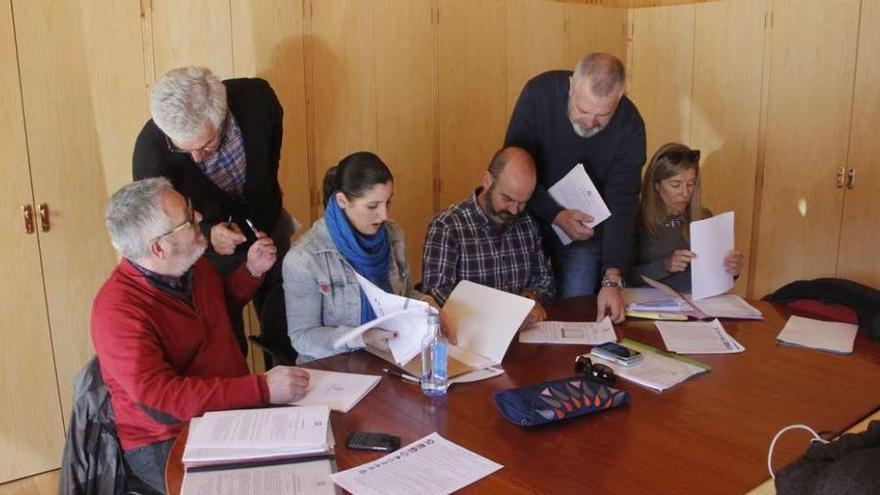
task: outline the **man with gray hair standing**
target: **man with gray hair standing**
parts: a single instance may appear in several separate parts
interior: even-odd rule
[[[171,70],[155,84],[151,97],[151,120],[146,123],[136,140],[133,158],[133,176],[135,180],[164,176],[205,215],[201,228],[209,243],[207,256],[222,274],[230,273],[241,264],[249,247],[256,239],[251,223],[258,229],[268,233],[278,248],[281,259],[286,252],[294,229],[291,218],[282,207],[282,194],[278,180],[278,173],[282,142],[283,110],[273,90],[265,80],[254,78],[230,79],[222,82],[207,68],[190,66]],[[258,312],[267,293],[281,282],[280,265],[269,271],[268,278],[254,298]],[[241,309],[230,305],[230,314],[242,351],[246,349]]]
[[[611,54],[593,53],[584,56],[573,71],[551,71],[538,75],[525,85],[514,109],[505,138],[505,146],[521,146],[534,157],[538,171],[538,183],[529,205],[542,225],[545,245],[549,250],[559,297],[572,297],[595,293],[598,285],[598,320],[608,312],[616,323],[624,320],[624,305],[621,294],[623,270],[628,263],[635,229],[642,170],[646,157],[645,125],[637,109],[625,95],[625,73],[623,63]],[[586,225],[593,219],[582,211],[564,208],[551,197],[547,190],[581,162],[611,212],[611,217],[593,229]],[[550,227],[555,224],[575,241],[565,247]]]
[[[106,221],[113,244],[123,258],[98,293],[92,307],[91,335],[103,377],[109,389],[118,434],[127,462],[135,475],[158,492],[164,493],[164,464],[175,438],[188,420],[209,411],[292,403],[305,395],[310,377],[303,369],[277,366],[265,374],[250,374],[245,359],[239,351],[226,311],[226,301],[244,304],[259,287],[265,272],[275,264],[277,253],[272,241],[260,231],[246,253],[244,262],[224,278],[202,256],[208,244],[199,227],[203,216],[162,177],[133,182],[112,195],[107,207]]]

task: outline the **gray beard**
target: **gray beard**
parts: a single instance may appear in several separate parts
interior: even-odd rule
[[[575,133],[579,136],[583,138],[590,138],[594,136],[603,130],[605,126],[601,126],[591,129],[587,129],[578,123],[570,120],[570,122]]]

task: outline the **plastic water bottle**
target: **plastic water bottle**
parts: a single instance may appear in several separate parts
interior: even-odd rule
[[[423,349],[421,355],[422,366],[421,385],[422,392],[426,395],[432,397],[444,396],[447,392],[447,381],[448,377],[447,362],[447,339],[440,331],[439,316],[436,310],[428,309],[427,320],[430,332],[426,338],[427,344]]]

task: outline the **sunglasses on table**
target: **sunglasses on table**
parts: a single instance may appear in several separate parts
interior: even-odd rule
[[[583,356],[578,356],[576,359],[574,368],[576,373],[583,374],[596,379],[602,382],[609,384],[613,383],[615,379],[615,374],[613,369],[606,365],[598,363],[593,363],[590,358]]]

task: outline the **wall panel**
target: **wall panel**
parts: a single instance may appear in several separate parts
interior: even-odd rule
[[[436,121],[435,95],[436,87],[433,82],[436,41],[431,0],[382,0],[376,3],[375,31],[377,52],[382,54],[376,61],[377,114],[376,119],[378,153],[391,169],[395,177],[395,193],[390,215],[399,222],[406,236],[407,257],[414,282],[421,280],[422,250],[426,230],[433,213],[433,172],[436,146],[434,128]]]
[[[21,206],[33,203],[25,131],[11,2],[2,2],[0,6],[0,120],[4,129],[0,134],[0,168],[3,172],[3,179],[0,183],[0,219],[5,227],[0,232],[0,257],[3,261],[3,281],[0,285],[0,405],[0,436],[4,448],[0,465],[0,483],[57,467],[63,442],[63,426],[44,293],[41,264],[37,234],[25,232]]]
[[[837,168],[845,165],[849,136],[859,10],[859,0],[846,0],[830,3],[803,2],[796,0],[774,0],[767,125],[762,194],[755,269],[752,294],[760,297],[793,280],[835,275],[843,198],[842,190],[835,188],[835,173]]]
[[[505,59],[506,55],[506,20],[504,0],[488,0],[477,2],[466,0],[439,0],[439,112],[440,154],[438,158],[442,188],[439,194],[441,208],[462,200],[471,195],[492,155],[502,144],[507,124]]]
[[[208,67],[221,79],[231,78],[234,72],[232,53],[232,33],[229,0],[189,0],[185,1],[165,0],[152,0],[148,2],[152,7],[150,17],[152,37],[151,48],[154,58],[153,63],[154,69],[153,80],[157,80],[169,70],[182,66],[195,65]]]
[[[236,22],[232,24],[232,33],[235,77],[259,77],[268,81],[275,91],[284,109],[284,130],[279,175],[279,180],[284,196],[284,207],[307,227],[311,221],[310,190],[311,186],[307,156],[306,109],[304,62],[304,41],[302,0],[233,0],[232,11]]]
[[[763,57],[759,56],[763,52],[765,33],[764,24],[767,0],[739,0],[706,4],[696,7],[696,19],[692,113],[689,145],[702,150],[702,203],[717,214],[731,210],[735,212],[735,227],[736,245],[749,259],[750,251],[757,160]],[[735,292],[745,294],[749,273],[743,273],[737,281]]]
[[[505,118],[509,119],[524,84],[533,77],[548,70],[567,69],[568,39],[566,28],[566,5],[538,0],[508,0],[506,11],[506,59],[507,101]]]
[[[592,52],[603,52],[613,54],[625,62],[627,39],[626,26],[628,10],[624,9],[587,5],[567,4],[568,18],[569,44],[566,66],[572,69],[584,54]]]
[[[861,25],[859,32],[858,53],[849,158],[847,167],[855,170],[855,187],[846,191],[837,273],[839,277],[850,279],[880,289],[880,264],[876,259],[877,246],[880,242],[880,201],[877,194],[877,187],[880,183],[880,141],[875,137],[880,124],[880,61],[876,51],[880,44],[880,0],[863,0],[861,10]]]
[[[646,123],[647,139],[647,155],[649,159],[660,145],[672,141],[689,142],[692,95],[694,48],[694,29],[695,7],[691,5],[638,9],[633,12],[632,45],[630,81],[628,94],[638,108]]]
[[[113,134],[115,122],[97,123],[99,119],[123,117],[119,129],[138,127],[126,115],[94,110],[100,106],[118,103],[92,97],[102,89],[116,85],[114,94],[122,99],[131,97],[136,107],[142,100],[143,71],[89,71],[100,63],[114,68],[129,67],[126,57],[141,55],[109,50],[97,45],[136,46],[138,10],[110,1],[105,7],[86,2],[54,2],[50,0],[14,1],[14,11],[28,147],[35,203],[48,203],[51,219],[51,230],[39,234],[44,280],[62,405],[67,419],[71,404],[73,377],[93,354],[89,330],[92,298],[117,261],[104,224],[104,213],[109,183],[104,170],[115,170],[114,181],[121,181],[125,170],[130,171],[130,158],[118,164],[103,164],[102,144],[116,139],[133,141],[134,137]],[[87,35],[94,27],[114,23],[131,26],[131,30],[107,30],[100,44]],[[112,152],[124,155],[124,145],[117,143]]]

